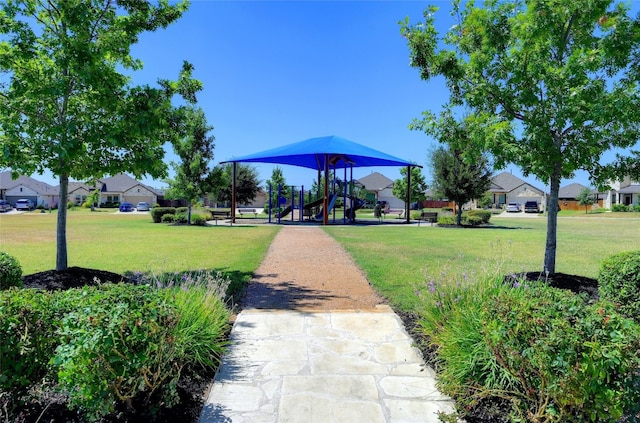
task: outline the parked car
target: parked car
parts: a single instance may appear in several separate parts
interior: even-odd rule
[[[150,207],[148,203],[146,202],[138,202],[136,208],[137,211],[149,211],[150,209]]]
[[[524,212],[527,213],[539,213],[539,207],[537,202],[535,201],[527,201],[524,206]]]
[[[0,212],[4,213],[5,212],[11,211],[13,208],[13,207],[8,201],[4,200],[0,200]]]
[[[134,209],[133,204],[126,202],[124,202],[120,204],[119,209],[120,212],[130,212],[134,211]]]
[[[35,208],[33,201],[29,199],[20,199],[16,201],[16,207],[15,205],[16,210],[31,210]]]
[[[520,204],[521,203],[515,202],[509,202],[506,208],[507,213],[508,212],[519,212],[521,211]]]

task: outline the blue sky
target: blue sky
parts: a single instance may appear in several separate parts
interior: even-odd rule
[[[204,82],[204,89],[199,95],[199,106],[203,108],[216,138],[215,163],[314,137],[337,135],[421,165],[427,165],[429,152],[437,142],[423,133],[409,130],[407,126],[425,110],[439,111],[449,94],[442,80],[422,81],[417,70],[409,66],[409,53],[406,41],[400,34],[398,22],[408,16],[414,23],[421,20],[424,9],[431,3],[442,6],[437,21],[443,33],[451,24],[447,1],[196,1],[181,19],[166,29],[143,35],[132,54],[143,61],[145,69],[135,74],[133,82],[154,84],[157,78],[176,78],[184,59],[195,65],[195,77]],[[290,166],[281,166],[288,184],[309,187],[316,176],[316,171]],[[399,167],[353,169],[355,179],[379,171],[392,179],[400,178]],[[262,182],[271,177],[272,165],[256,165]],[[589,185],[587,175],[580,174],[571,181]],[[546,184],[533,178],[523,178],[535,186],[543,189]],[[152,187],[163,187],[162,181],[143,180]],[[505,169],[522,178],[519,168],[512,166]],[[423,171],[427,181],[431,180],[430,171],[426,167]],[[175,159],[169,149],[166,161]],[[56,180],[46,180],[55,185]]]

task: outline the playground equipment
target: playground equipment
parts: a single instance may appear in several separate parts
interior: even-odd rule
[[[331,194],[328,203],[327,210],[330,211],[334,208],[336,200],[338,196],[335,194]],[[324,214],[324,210],[321,208],[319,213],[314,216],[314,220],[319,221],[323,219]]]

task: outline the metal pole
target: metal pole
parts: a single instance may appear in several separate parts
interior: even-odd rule
[[[406,223],[410,223],[410,212],[411,190],[411,178],[412,168],[409,164],[409,166],[407,166],[407,201],[405,205],[405,207]]]
[[[277,213],[277,221],[279,225],[281,222],[280,202],[281,190],[281,186],[282,185],[278,184],[277,201],[276,200],[277,205],[276,209],[278,210]]]
[[[235,224],[236,210],[236,189],[237,167],[237,162],[233,162],[233,170],[232,185],[231,218],[231,224],[232,226],[234,222]]]
[[[295,197],[295,193],[294,186],[291,186],[291,209],[290,214],[291,212],[291,221],[294,222],[294,213]]]
[[[328,173],[329,171],[328,154],[325,154],[324,173],[325,177],[324,184],[324,188],[323,211],[323,225],[328,225],[328,212],[327,208],[328,204]]]
[[[273,208],[272,201],[272,186],[273,185],[269,184],[268,195],[269,195],[268,208],[268,222],[271,223],[272,217],[272,212]]]

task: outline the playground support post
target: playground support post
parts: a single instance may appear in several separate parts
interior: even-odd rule
[[[405,211],[406,223],[410,223],[410,212],[411,190],[411,180],[412,166],[408,165],[407,168],[407,190],[406,197],[407,199],[405,203]]]
[[[268,208],[268,222],[271,223],[272,219],[272,186],[270,183],[268,191],[269,195]]]

